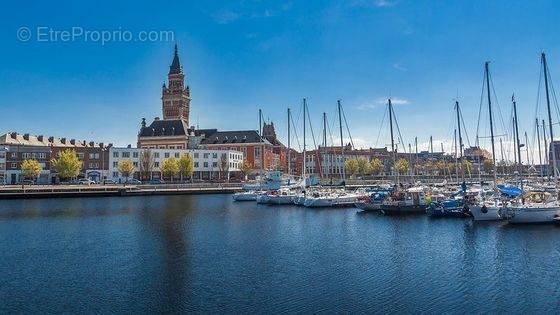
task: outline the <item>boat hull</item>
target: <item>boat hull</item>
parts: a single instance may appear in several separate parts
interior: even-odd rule
[[[424,214],[426,210],[426,206],[424,205],[381,205],[380,207],[380,211],[385,214]]]
[[[357,200],[357,196],[347,196],[349,197],[329,198],[306,198],[304,202],[304,206],[309,207],[346,207],[350,207],[355,204]]]
[[[284,205],[293,204],[293,196],[291,195],[277,195],[275,196],[270,196],[268,201],[267,204],[276,205]]]
[[[475,221],[491,221],[502,220],[503,218],[500,214],[500,208],[493,206],[489,206],[483,207],[485,206],[474,205],[476,206],[470,206],[469,209]]]
[[[353,204],[355,205],[354,206],[364,211],[379,211],[381,207],[381,204],[379,203],[358,202],[357,202]]]
[[[236,201],[256,201],[258,195],[255,193],[239,193],[233,195],[233,200]]]
[[[536,207],[534,208],[513,208],[509,209],[509,214],[508,223],[517,224],[532,224],[553,223],[557,222],[557,218],[560,217],[560,208],[556,207],[549,208],[541,207],[543,208]]]

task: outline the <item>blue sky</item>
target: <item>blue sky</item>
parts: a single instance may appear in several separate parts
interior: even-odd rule
[[[514,91],[519,104],[521,129],[532,135],[539,76],[539,59],[541,50],[547,53],[553,79],[560,74],[560,43],[558,39],[560,4],[554,1],[435,1],[367,0],[326,1],[229,1],[153,2],[137,1],[134,5],[123,2],[58,2],[57,6],[47,3],[15,2],[3,3],[0,15],[0,38],[3,44],[0,54],[0,125],[2,132],[15,131],[134,145],[141,117],[161,116],[160,89],[171,61],[173,43],[177,42],[192,95],[191,124],[228,130],[257,128],[257,110],[262,107],[265,117],[277,123],[281,138],[285,136],[286,106],[293,107],[297,117],[302,97],[307,97],[316,134],[319,134],[321,114],[324,110],[334,120],[336,100],[342,99],[356,146],[368,147],[376,144],[384,111],[383,102],[389,95],[397,100],[395,108],[405,143],[412,142],[416,135],[423,147],[431,134],[437,142],[450,140],[453,133],[453,101],[457,96],[461,102],[470,139],[474,142],[483,73],[483,62],[489,59],[498,101],[504,120],[511,114],[510,96]],[[66,31],[76,26],[89,31],[126,30],[134,34],[143,31],[173,31],[175,41],[133,42],[66,41],[36,41],[37,27]],[[20,27],[29,27],[32,39],[25,42],[18,40],[16,33]],[[377,144],[383,146],[388,143],[388,133],[383,131]]]

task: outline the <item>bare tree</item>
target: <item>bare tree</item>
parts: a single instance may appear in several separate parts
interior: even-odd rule
[[[153,155],[150,149],[144,149],[140,152],[139,161],[139,169],[140,175],[142,179],[147,180],[151,179],[151,177],[153,170],[154,164],[154,160]]]
[[[226,173],[227,179],[229,182],[229,162],[227,157],[227,153],[223,153],[220,160],[219,167],[220,172],[218,173],[222,173],[222,172]]]

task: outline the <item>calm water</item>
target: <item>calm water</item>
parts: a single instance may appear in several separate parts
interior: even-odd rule
[[[477,224],[461,219],[430,219],[424,216],[396,217],[357,213],[356,209],[316,210],[293,207],[270,207],[247,203],[233,203],[228,195],[209,196],[180,196],[0,201],[0,313],[22,312],[29,313],[93,313],[198,312],[203,313],[324,312],[328,313],[353,312],[383,313],[390,312],[438,312],[459,313],[470,312],[558,313],[560,309],[560,228],[553,226],[511,227],[497,223]]]

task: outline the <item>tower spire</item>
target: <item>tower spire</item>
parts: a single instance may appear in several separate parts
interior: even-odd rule
[[[169,75],[170,74],[182,74],[182,68],[179,59],[178,51],[178,47],[177,44],[175,44],[174,49],[174,55],[172,63],[170,67]]]

